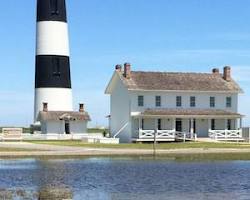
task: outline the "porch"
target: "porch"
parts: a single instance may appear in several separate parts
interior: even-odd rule
[[[221,140],[228,141],[242,141],[242,116],[240,115],[178,115],[166,115],[149,115],[144,113],[132,117],[132,137],[134,142],[151,142],[155,141],[160,142],[183,141],[194,141],[198,138],[209,138],[212,140],[217,141]]]

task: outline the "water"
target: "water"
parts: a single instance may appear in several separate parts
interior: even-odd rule
[[[161,159],[156,160],[152,159],[138,158],[88,158],[84,159],[55,159],[47,160],[31,159],[9,160],[0,160],[0,199],[72,199],[81,200],[85,199],[102,200],[163,200],[168,199],[172,200],[181,199],[195,200],[202,199],[213,199],[217,200],[226,199],[250,199],[250,161],[196,161],[190,162]]]

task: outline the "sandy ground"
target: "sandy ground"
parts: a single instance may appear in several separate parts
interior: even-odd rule
[[[12,151],[4,152],[0,152],[0,157],[23,156],[91,156],[112,155],[150,155],[154,154],[153,149],[128,149],[96,148],[77,147],[61,146],[41,144],[35,144],[24,142],[4,142],[0,144],[0,148],[13,148],[13,153]],[[176,149],[156,150],[157,154],[167,155],[178,154],[206,154],[227,153],[250,153],[250,149],[234,148],[213,148],[209,149],[197,148],[190,148],[186,149]],[[14,151],[15,148],[27,149],[27,151]],[[33,149],[35,151],[29,151]]]

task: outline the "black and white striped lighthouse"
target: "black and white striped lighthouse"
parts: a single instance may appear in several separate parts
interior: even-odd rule
[[[34,120],[37,121],[38,113],[43,110],[43,103],[47,103],[49,111],[73,111],[72,98],[71,79],[70,72],[69,45],[67,20],[65,0],[37,0],[37,27],[36,50],[36,63],[35,86],[35,105]]]

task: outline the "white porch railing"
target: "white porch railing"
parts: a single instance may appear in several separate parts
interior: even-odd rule
[[[173,138],[174,140],[175,136],[175,130],[157,130],[156,138]]]
[[[188,140],[195,139],[191,136],[195,134],[193,134],[186,132],[179,132],[174,129],[172,130],[156,130],[158,131],[152,130],[144,130],[140,129],[139,132],[139,139],[154,139],[155,136],[156,140],[160,139],[163,140],[161,139],[181,140],[186,141],[184,140],[190,139]]]
[[[237,140],[242,139],[242,129],[238,129],[240,130],[209,130],[209,136],[211,139],[218,140]]]
[[[139,137],[140,139],[149,138],[154,138],[155,130],[144,130],[140,129],[139,132]]]

